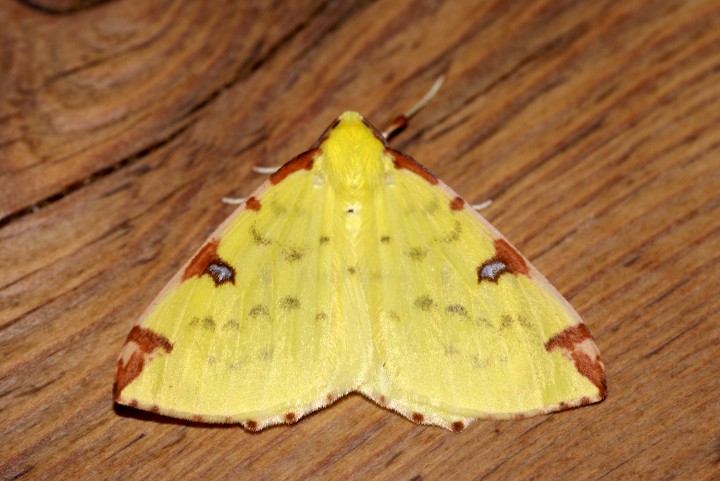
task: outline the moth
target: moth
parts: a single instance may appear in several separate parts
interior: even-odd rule
[[[451,189],[411,157],[390,147],[383,135],[356,112],[344,112],[309,150],[289,161],[273,174],[223,223],[166,286],[128,334],[117,364],[114,397],[118,403],[168,416],[210,423],[240,423],[251,431],[277,424],[291,423],[353,391],[415,422],[460,431],[477,418],[505,419],[537,415],[598,402],[606,396],[605,368],[593,337],[574,309],[494,227]]]

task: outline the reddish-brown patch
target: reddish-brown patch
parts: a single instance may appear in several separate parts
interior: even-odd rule
[[[131,400],[128,405],[133,408],[137,408],[138,406],[138,402],[135,400]]]
[[[412,414],[412,420],[418,424],[423,422],[424,421],[424,417],[421,413],[415,412],[413,413]]]
[[[560,402],[559,405],[559,409],[562,410],[566,410],[570,408],[571,407],[568,403],[564,402]]]
[[[570,351],[574,349],[575,345],[582,342],[587,339],[592,339],[592,335],[583,323],[578,324],[567,328],[554,336],[545,343],[546,350],[551,351],[557,349],[562,349]]]
[[[319,154],[320,150],[318,148],[314,148],[297,156],[285,164],[278,170],[272,174],[269,178],[271,184],[275,185],[281,182],[289,175],[301,169],[310,170],[313,165],[313,160],[315,156]]]
[[[496,253],[494,257],[486,261],[477,268],[478,283],[485,281],[497,283],[500,277],[505,273],[529,275],[529,269],[528,265],[522,256],[504,239],[498,239],[494,242]],[[501,270],[497,271],[494,277],[483,276],[484,269],[488,266],[500,262],[505,266]]]
[[[224,418],[223,423],[226,424],[230,424],[234,423],[234,421],[232,417],[228,416]]]
[[[216,286],[226,282],[235,284],[235,269],[219,257],[217,253],[217,249],[219,245],[219,239],[213,239],[204,245],[200,250],[193,258],[181,277],[181,282],[193,277],[199,277],[207,273],[212,279]],[[229,271],[230,275],[222,277],[219,274],[219,269],[225,270],[224,272]]]
[[[255,431],[258,429],[258,424],[256,421],[252,420],[247,420],[244,424],[245,427],[250,430]]]
[[[599,394],[601,398],[605,398],[607,389],[604,367],[601,360],[597,358],[593,360],[585,353],[574,351],[572,354],[572,358],[576,368],[581,374],[589,379],[599,390]]]
[[[151,412],[155,414],[159,414],[160,411],[159,406],[155,405],[152,405],[149,410]]]
[[[498,239],[495,241],[496,259],[504,263],[507,267],[509,272],[513,274],[518,274],[529,275],[529,268],[523,257],[504,239]]]
[[[429,171],[415,160],[408,156],[392,149],[386,149],[385,152],[393,158],[395,168],[408,170],[420,176],[434,186],[438,183],[438,179]]]
[[[326,396],[326,399],[327,403],[332,403],[335,399],[334,395],[332,393],[328,393]]]
[[[406,115],[400,115],[394,119],[386,129],[388,139],[395,136],[397,134],[402,131],[407,127],[409,119]],[[385,138],[381,135],[383,142],[386,143]]]
[[[193,258],[185,270],[181,278],[181,282],[193,277],[198,277],[203,275],[207,268],[217,257],[217,249],[219,245],[219,239],[213,239],[204,245]]]
[[[122,356],[118,361],[116,367],[116,381],[114,387],[114,396],[116,400],[119,399],[120,395],[124,388],[140,375],[145,363],[148,359],[156,350],[160,349],[168,353],[172,352],[173,346],[169,340],[163,336],[148,329],[138,326],[134,326],[131,330],[123,347],[123,351],[131,342],[137,346],[126,363],[123,363]]]
[[[456,197],[450,202],[450,206],[451,210],[456,211],[463,210],[465,205],[465,202],[460,196]]]
[[[134,342],[139,346],[141,351],[150,354],[157,349],[162,349],[169,353],[173,350],[173,346],[167,338],[149,329],[135,325],[131,330],[125,342]]]
[[[118,360],[116,366],[116,381],[114,385],[114,398],[118,400],[123,389],[139,376],[144,366],[144,353],[136,351],[131,356],[127,363],[123,363],[121,358]],[[133,407],[133,401],[131,401],[130,406]]]
[[[380,404],[384,405],[387,404],[387,401],[385,396],[384,395],[380,395],[378,401],[379,399]]]
[[[293,412],[289,412],[285,414],[284,418],[286,423],[294,423],[296,420],[297,422],[297,417],[295,413]]]
[[[465,427],[464,423],[461,421],[456,421],[451,424],[451,427],[454,432],[458,432],[462,431]]]
[[[261,208],[261,204],[259,200],[253,196],[250,196],[246,201],[246,208],[250,210],[259,211]]]
[[[601,359],[599,355],[593,360],[586,352],[579,348],[579,345],[587,339],[593,340],[592,335],[583,323],[578,324],[567,328],[554,336],[545,343],[545,347],[548,352],[555,350],[562,350],[571,358],[578,372],[587,378],[598,388],[600,397],[605,398],[607,391],[606,380],[604,367]]]
[[[194,422],[200,423],[204,422],[204,418],[200,415],[193,415],[191,419]]]
[[[517,413],[514,415],[514,419],[517,420],[521,420],[526,419],[527,416],[523,413]]]

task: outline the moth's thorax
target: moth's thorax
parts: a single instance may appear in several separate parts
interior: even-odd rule
[[[326,139],[320,144],[321,156],[318,163],[319,171],[340,197],[351,198],[362,198],[369,194],[385,181],[386,174],[393,162],[385,152],[384,142],[378,138],[376,133],[367,126],[360,115],[354,112],[346,112],[340,116],[338,122],[329,132]]]

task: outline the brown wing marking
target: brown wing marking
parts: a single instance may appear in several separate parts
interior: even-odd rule
[[[545,347],[548,352],[559,350],[567,357],[573,361],[578,372],[590,380],[594,385],[598,387],[600,399],[605,397],[607,393],[606,379],[604,365],[596,345],[591,334],[587,328],[583,323],[579,324],[569,327],[554,336],[545,343]]]
[[[407,155],[389,148],[384,151],[392,157],[395,168],[408,170],[418,175],[433,185],[438,184],[438,179],[428,170],[416,161]]]
[[[497,239],[495,242],[496,253],[494,257],[482,263],[477,269],[478,283],[484,281],[488,281],[497,283],[500,276],[505,273],[516,274],[529,275],[530,271],[527,263],[523,257],[504,239]]]
[[[145,364],[161,351],[168,353],[172,352],[173,346],[167,338],[151,330],[138,326],[134,326],[130,332],[122,349],[120,358],[118,360],[116,368],[116,381],[114,387],[114,396],[117,401],[123,389],[139,376],[143,369]]]
[[[183,273],[181,282],[193,277],[199,277],[206,274],[212,278],[216,286],[228,282],[234,284],[236,274],[235,269],[216,254],[219,243],[219,239],[213,239],[206,243],[193,258]]]
[[[312,169],[314,157],[320,153],[320,149],[315,148],[297,156],[285,164],[278,170],[271,175],[270,174],[269,180],[272,185],[276,185],[286,178],[289,175],[301,169],[310,170]]]

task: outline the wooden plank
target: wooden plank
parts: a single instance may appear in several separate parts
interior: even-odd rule
[[[269,6],[240,2],[115,1],[59,3],[55,14],[50,1],[0,4],[0,247],[0,479],[154,478],[163,479],[717,479],[720,475],[718,323],[720,234],[720,5],[711,0],[464,2],[290,2]],[[263,180],[250,167],[283,162],[308,147],[339,112],[355,108],[381,127],[417,100],[441,72],[448,76],[442,91],[393,143],[420,161],[470,201],[495,200],[484,214],[570,299],[595,335],[608,369],[609,397],[600,405],[518,421],[477,421],[461,434],[416,425],[353,394],[293,425],[251,434],[237,427],[212,427],[157,417],[113,405],[111,392],[116,356],[131,325],[158,291],[232,208],[218,201],[225,195],[245,195]]]

